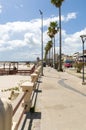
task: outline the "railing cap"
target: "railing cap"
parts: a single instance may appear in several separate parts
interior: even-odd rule
[[[21,87],[26,86],[26,87],[30,87],[34,85],[35,84],[29,81],[27,81],[23,83],[22,82]]]

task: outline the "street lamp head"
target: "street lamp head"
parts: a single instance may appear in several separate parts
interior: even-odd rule
[[[82,38],[86,37],[86,35],[84,34],[79,36]]]
[[[79,36],[81,37],[83,43],[84,43],[86,39],[86,35],[84,34]]]
[[[40,15],[44,14],[43,13],[39,8]]]

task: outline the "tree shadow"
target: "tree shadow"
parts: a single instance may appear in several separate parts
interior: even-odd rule
[[[65,79],[62,79],[57,82],[63,87],[77,93],[81,95],[86,97],[86,94],[72,87],[64,82]]]

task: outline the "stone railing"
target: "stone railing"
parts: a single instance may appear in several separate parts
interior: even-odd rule
[[[33,95],[33,91],[35,90],[38,79],[41,72],[41,67],[39,67],[34,71],[35,72],[31,74],[31,81],[26,81],[21,84],[22,92],[24,94],[21,94],[21,97],[16,104],[14,108],[13,107],[12,103],[9,100],[3,99],[1,97],[0,102],[0,130],[18,130],[18,126],[19,126],[24,113],[27,112],[29,112],[32,104]],[[17,115],[19,118],[19,119],[15,121],[13,119],[15,115],[16,117],[16,114],[18,110],[19,108],[21,112],[22,111],[20,115]]]

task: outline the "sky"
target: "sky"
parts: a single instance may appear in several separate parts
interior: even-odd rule
[[[51,21],[57,21],[58,24],[58,8],[51,4],[51,0],[0,0],[0,61],[32,61],[37,59],[38,56],[41,60],[41,16],[39,10],[40,9],[43,13],[43,47],[44,49],[47,43],[50,39],[48,35],[47,34],[48,28]],[[62,4],[61,11],[62,11],[61,15],[62,23],[62,53],[68,55],[72,55],[77,52],[82,52],[82,42],[80,38],[80,35],[86,34],[86,20],[85,16],[86,8],[86,0],[65,0]],[[59,34],[56,34],[55,38],[56,40],[56,53],[59,53]],[[85,44],[85,50],[86,48],[86,42]]]

